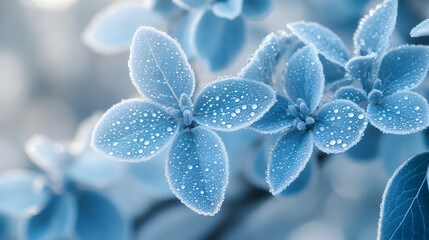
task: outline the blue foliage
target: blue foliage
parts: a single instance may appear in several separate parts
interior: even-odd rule
[[[243,6],[242,13],[244,17],[255,20],[260,20],[264,18],[271,12],[275,5],[275,1],[273,0],[244,0],[243,2]]]
[[[429,34],[429,19],[427,19],[425,20],[413,28],[410,33],[411,37],[417,37],[428,36]]]
[[[426,229],[429,224],[429,219],[427,215],[429,211],[429,193],[427,179],[426,179],[429,162],[429,153],[423,153],[412,158],[397,169],[387,184],[386,189],[383,195],[383,201],[381,205],[381,209],[378,233],[378,239],[425,239],[429,238],[429,231]]]
[[[349,100],[357,104],[358,104],[366,100],[367,96],[366,92],[363,90],[362,89],[351,86],[345,86],[347,87],[340,88],[336,93],[336,98],[338,99],[342,99]]]

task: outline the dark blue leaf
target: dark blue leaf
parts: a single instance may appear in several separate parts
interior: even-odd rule
[[[427,19],[425,20],[413,28],[410,33],[411,37],[418,37],[429,36],[429,19]]]
[[[368,118],[372,125],[378,128],[383,132],[393,134],[408,134],[420,131],[427,127],[429,123],[429,113],[427,100],[418,94],[410,91],[400,91],[394,94],[385,97],[378,103],[371,103],[368,105],[367,114]]]
[[[313,130],[314,134],[314,144],[322,151],[328,153],[342,153],[349,149],[360,141],[363,135],[367,125],[367,120],[362,109],[356,104],[347,100],[336,100],[324,105],[317,114]]]
[[[54,196],[51,200],[47,207],[37,215],[36,215],[29,220],[27,228],[27,236],[29,240],[58,239],[66,239],[73,235],[77,218],[77,211],[76,200],[72,194],[66,193],[59,196]]]
[[[244,0],[243,3],[243,7],[242,14],[247,18],[255,20],[261,20],[267,16],[273,9],[275,4],[274,0]]]
[[[110,200],[96,192],[88,191],[80,191],[77,195],[78,216],[77,219],[76,232],[78,239],[85,240],[101,239],[106,240],[128,239],[129,235],[129,224],[119,210]]]
[[[92,144],[95,148],[116,159],[131,161],[141,161],[149,159],[157,153],[172,140],[179,127],[172,117],[158,104],[136,99],[132,99],[120,103],[114,106],[106,112],[100,120],[94,131],[93,135]]]
[[[291,29],[292,33],[299,37],[302,41],[315,47],[317,51],[329,60],[341,66],[345,65],[349,58],[349,54],[345,45],[342,41],[337,35],[327,28],[316,23],[312,22],[301,22],[292,23],[287,25],[289,29]]]
[[[399,239],[429,239],[429,232],[427,228],[429,225],[429,219],[428,215],[429,211],[429,191],[428,191],[426,175],[429,163],[429,153],[423,153],[411,159],[398,168],[395,173],[390,179],[386,187],[383,197],[379,222],[378,235],[378,239],[382,240]]]
[[[198,96],[195,103],[195,119],[200,124],[221,131],[233,131],[238,129],[247,127],[262,117],[274,104],[276,100],[275,92],[267,85],[259,82],[242,79],[222,79],[214,82],[205,87]]]
[[[210,11],[206,11],[201,15],[195,18],[195,23],[194,36],[192,36],[191,42],[195,49],[197,54],[203,59],[208,62],[211,71],[215,71],[220,70],[230,65],[232,62],[238,55],[243,47],[245,40],[245,34],[246,34],[244,22],[242,18],[238,17],[233,20],[229,20],[224,18],[219,18]]]
[[[4,215],[2,214],[0,214],[0,239],[13,239],[12,234],[13,236],[13,223],[12,223],[13,221]]]
[[[197,127],[190,130],[186,130],[179,134],[173,142],[169,155],[166,171],[166,175],[171,188],[175,195],[187,206],[199,214],[208,215],[214,215],[219,211],[224,198],[225,191],[228,181],[229,170],[228,163],[228,157],[223,143],[219,137],[213,132],[203,127]]]
[[[424,46],[411,46],[405,45],[388,52],[383,58],[378,73],[378,78],[382,80],[383,86],[383,93],[390,94],[400,90],[409,90],[417,87],[425,78],[427,74],[429,66],[429,48]]]
[[[347,87],[340,88],[336,93],[336,98],[338,99],[342,99],[349,100],[357,104],[358,104],[366,100],[367,96],[366,92],[363,90],[362,89],[351,86],[347,86]]]
[[[268,160],[267,181],[273,195],[277,195],[283,191],[294,181],[295,181],[306,166],[310,158],[313,151],[313,139],[312,134],[305,131],[301,131],[294,129],[282,136],[275,146]]]
[[[376,53],[378,57],[382,56],[385,51],[388,47],[389,43],[389,39],[395,27],[396,23],[398,3],[398,0],[385,0],[384,2],[378,5],[374,8],[370,10],[369,14],[362,18],[356,31],[354,35],[354,41],[355,55],[362,56],[366,55],[370,53]]]
[[[375,68],[377,58],[377,54],[373,53],[363,56],[357,56],[352,58],[347,62],[346,67],[346,71],[348,75],[347,77],[352,80],[364,81],[369,79],[372,77],[374,66]]]
[[[310,109],[311,112],[317,107],[323,95],[324,81],[323,69],[320,61],[314,48],[310,46],[308,46],[301,49],[294,54],[289,62],[289,64],[285,76],[285,90],[292,101],[296,102],[296,100],[300,98],[304,100],[307,105]]]
[[[283,95],[277,94],[277,101],[263,117],[251,125],[250,128],[255,131],[265,134],[274,134],[282,131],[287,130],[294,125],[294,121],[295,117],[289,114],[288,107],[290,103]]]
[[[323,55],[319,54],[319,58],[322,64],[325,77],[325,85],[328,85],[340,80],[344,79],[346,73],[345,68],[326,59]],[[326,92],[326,87],[325,90]]]
[[[222,1],[214,1],[212,6],[212,10],[215,15],[221,18],[225,18],[231,20],[235,19],[236,18],[241,14],[243,6],[243,1],[246,1],[244,0],[224,0]]]
[[[371,125],[368,125],[364,133],[364,135],[359,143],[358,143],[346,152],[349,156],[351,156],[354,160],[361,161],[368,161],[373,159],[378,156],[379,152],[379,147],[381,139],[384,135],[379,130]]]
[[[183,51],[177,41],[173,39],[165,33],[159,31],[150,27],[140,27],[134,35],[129,61],[129,66],[131,78],[134,85],[141,94],[155,101],[167,106],[178,103],[181,94],[184,93],[192,97],[195,85],[194,73]]]
[[[159,14],[153,12],[146,8],[140,3],[129,3],[117,3],[113,4],[106,9],[96,15],[89,25],[88,25],[83,34],[83,42],[95,51],[105,54],[113,54],[128,50],[135,32],[140,26],[147,26],[158,27],[162,26],[164,21]]]

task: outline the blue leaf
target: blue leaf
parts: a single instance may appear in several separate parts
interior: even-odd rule
[[[263,39],[261,44],[254,54],[249,57],[249,61],[247,65],[242,69],[238,75],[241,77],[258,81],[263,82],[270,85],[273,81],[272,77],[275,73],[278,65],[287,48],[292,48],[295,44],[295,40],[293,37],[289,36],[283,31],[279,31],[275,33],[271,33]]]
[[[84,120],[80,123],[75,136],[72,143],[71,142],[70,151],[74,154],[79,154],[84,152],[85,151],[92,151],[91,142],[93,132],[95,128],[95,127],[101,118],[102,117],[102,113],[100,112],[96,112],[89,117]]]
[[[182,11],[182,9],[175,4],[174,4],[172,0],[157,0],[155,1],[150,1],[152,5],[152,10],[161,14],[166,18],[173,17],[178,13]]]
[[[261,20],[268,16],[269,14],[273,9],[275,4],[274,0],[244,0],[243,3],[243,7],[242,14],[247,18],[255,20]]]
[[[128,223],[116,207],[110,200],[96,192],[88,191],[80,191],[77,195],[78,211],[78,215],[76,229],[76,233],[79,239],[83,240],[102,239],[107,240],[128,239],[129,235],[129,227]]]
[[[400,166],[407,160],[414,156],[427,150],[425,142],[424,135],[420,132],[415,133],[407,135],[398,135],[386,134],[381,138],[380,149],[380,155],[383,162],[384,168],[388,175],[391,176],[399,166]]]
[[[212,10],[215,15],[221,18],[225,18],[231,20],[232,20],[238,17],[241,13],[243,6],[243,1],[246,1],[244,0],[224,0],[222,1],[214,1],[212,6]]]
[[[420,131],[427,127],[429,123],[429,113],[427,100],[418,94],[410,91],[400,91],[394,94],[385,97],[378,103],[371,103],[368,105],[367,114],[368,118],[372,125],[379,129],[383,132],[393,134],[408,134]]]
[[[83,39],[84,43],[97,52],[104,54],[113,54],[126,51],[128,50],[132,40],[133,35],[138,28],[143,25],[148,26],[159,27],[163,25],[164,20],[157,13],[153,12],[146,8],[140,3],[115,3],[96,15],[91,22],[86,28],[83,34]]]
[[[55,144],[45,137],[40,135],[35,135],[28,140],[25,147],[26,152],[29,157],[32,161],[34,163],[40,168],[47,172],[52,173],[56,173],[60,172],[63,168],[66,160],[64,157],[65,149],[60,146]]]
[[[254,81],[242,79],[222,79],[214,82],[205,87],[197,98],[194,107],[195,120],[200,124],[219,131],[232,131],[250,126],[253,123],[261,118],[274,104],[276,100],[276,96],[272,88],[262,83]]]
[[[206,11],[194,19],[195,23],[194,35],[191,36],[191,44],[195,49],[197,54],[203,59],[208,62],[211,71],[217,71],[229,66],[241,51],[244,45],[246,32],[244,22],[242,18],[238,17],[233,20],[229,20],[224,18],[219,18],[210,11]]]
[[[342,99],[349,100],[357,104],[358,104],[366,100],[367,99],[367,95],[365,91],[359,88],[357,88],[352,86],[348,86],[346,87],[340,88],[335,94],[337,99]]]
[[[296,102],[298,98],[303,99],[312,112],[318,105],[323,95],[324,79],[323,69],[314,47],[308,46],[294,53],[290,61],[285,76],[285,90],[292,101]]]
[[[312,134],[305,131],[301,131],[294,129],[282,136],[275,146],[268,160],[267,181],[273,195],[277,195],[287,188],[291,183],[295,181],[306,166],[310,158],[313,151],[313,139]]]
[[[385,51],[388,47],[389,43],[389,39],[395,27],[396,23],[398,3],[398,0],[385,0],[384,2],[378,5],[369,12],[369,14],[362,18],[356,31],[354,35],[354,41],[355,55],[362,56],[366,55],[370,53],[376,53],[378,57],[382,56]]]
[[[323,55],[328,60],[341,66],[345,65],[349,58],[349,55],[346,47],[342,40],[334,33],[332,31],[325,27],[313,22],[301,22],[292,23],[287,25],[294,35],[298,36],[301,40],[307,44],[313,45],[319,53]]]
[[[410,33],[411,37],[418,37],[429,36],[429,19],[427,19],[425,20],[413,28]]]
[[[115,159],[131,161],[141,161],[148,160],[157,153],[171,141],[178,130],[179,126],[169,114],[159,105],[154,103],[136,99],[131,99],[120,103],[114,106],[106,112],[100,120],[93,133],[92,144],[94,148],[107,154]]]
[[[368,161],[373,159],[378,156],[379,152],[379,147],[381,139],[384,135],[379,130],[371,125],[368,125],[364,133],[364,135],[359,143],[358,143],[346,152],[349,156],[351,156],[354,160],[361,161]]]
[[[325,85],[328,85],[340,80],[344,79],[346,73],[345,68],[326,59],[323,55],[319,54],[319,58],[322,64],[325,77]],[[326,87],[325,90],[326,92]]]
[[[295,117],[289,114],[288,107],[290,103],[286,98],[279,94],[277,94],[277,101],[263,117],[251,125],[250,128],[255,131],[265,134],[274,134],[282,131],[287,130],[294,125],[294,121]]]
[[[346,151],[359,142],[363,135],[367,125],[367,120],[362,109],[356,104],[347,100],[337,100],[329,103],[322,107],[317,114],[313,130],[314,134],[314,144],[322,151],[328,153],[341,153]]]
[[[310,185],[311,180],[313,172],[312,168],[313,168],[312,164],[312,160],[310,160],[306,167],[304,169],[299,175],[297,179],[290,184],[285,190],[280,193],[281,196],[288,197],[297,194],[301,192]]]
[[[164,105],[168,105],[177,104],[182,93],[192,96],[195,86],[194,73],[183,51],[178,43],[168,35],[153,28],[149,27],[140,27],[134,35],[130,53],[129,66],[132,82],[140,93],[145,96]]]
[[[425,78],[427,74],[429,66],[429,48],[422,46],[409,46],[405,45],[388,52],[383,58],[378,73],[378,78],[382,80],[384,93],[391,94],[400,90],[410,90],[417,87]]]
[[[209,6],[212,1],[213,0],[172,0],[173,2],[182,8],[189,10],[202,8],[207,7]]]
[[[44,177],[33,172],[23,171],[8,171],[0,177],[0,212],[13,216],[19,217],[37,214],[47,203],[51,196],[51,191],[46,187],[47,181]]]
[[[12,224],[13,226],[12,220],[2,214],[0,214],[0,239],[13,239],[12,235],[13,235],[12,231],[13,227]]]
[[[199,214],[208,215],[214,215],[219,211],[224,198],[225,191],[228,181],[229,170],[228,167],[228,157],[223,143],[219,137],[213,132],[203,127],[197,127],[190,130],[181,132],[173,142],[170,152],[166,170],[166,174],[170,187],[176,196],[187,206]]]
[[[384,193],[382,202],[379,222],[378,235],[377,239],[383,240],[386,239],[429,239],[429,234],[427,227],[429,224],[429,218],[427,214],[429,211],[429,193],[426,178],[426,174],[429,163],[429,153],[424,153],[414,157],[402,165],[389,180]]]
[[[357,56],[350,59],[347,63],[345,68],[348,75],[347,77],[352,80],[364,81],[368,80],[372,77],[373,73],[372,73],[374,68],[376,64],[377,56],[378,55],[374,53],[370,53],[370,54],[363,56]]]
[[[56,239],[66,239],[73,235],[76,222],[77,218],[77,210],[76,201],[73,195],[66,193],[59,196],[54,196],[49,203],[46,208],[37,215],[36,215],[29,220],[27,228],[27,236],[29,240]]]

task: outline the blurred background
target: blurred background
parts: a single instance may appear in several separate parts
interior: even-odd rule
[[[312,239],[342,240],[349,239],[363,240],[375,239],[381,199],[387,181],[395,168],[403,161],[427,148],[424,135],[420,133],[410,137],[393,137],[387,140],[370,142],[366,150],[369,156],[362,159],[354,157],[353,153],[329,156],[315,155],[310,184],[302,191],[285,197],[273,197],[263,188],[252,182],[243,169],[247,169],[253,153],[251,143],[230,147],[232,172],[224,204],[219,214],[214,217],[199,216],[179,202],[169,190],[164,175],[162,154],[151,162],[140,164],[121,163],[127,170],[122,178],[106,190],[108,195],[130,221],[132,239],[289,239],[297,240]],[[105,55],[95,52],[82,42],[82,34],[95,15],[116,1],[108,0],[9,0],[0,2],[0,172],[21,168],[38,170],[30,161],[24,150],[25,142],[35,134],[44,135],[56,142],[68,142],[73,139],[80,122],[97,112],[103,112],[121,100],[139,96],[130,80],[127,63],[130,52]],[[286,23],[300,20],[315,21],[332,29],[351,47],[353,33],[361,17],[380,1],[358,0],[277,0],[273,11],[263,21],[249,21],[246,44],[240,54],[229,67],[220,71],[210,72],[206,65],[198,61],[192,61],[200,89],[206,84],[222,76],[236,74],[246,63],[247,57],[254,52],[265,35],[273,31],[286,30]],[[403,43],[428,44],[428,39],[410,39],[408,33],[416,24],[429,17],[429,0],[400,0],[398,23],[391,45],[396,46]],[[404,149],[401,156],[388,155],[383,146],[398,142],[417,141],[415,149]],[[225,143],[246,139],[253,133],[243,132],[223,135]],[[426,80],[419,90],[423,95],[428,84]],[[387,166],[383,158],[393,158],[391,165]]]

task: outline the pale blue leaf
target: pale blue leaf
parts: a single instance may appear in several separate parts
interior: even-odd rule
[[[283,96],[277,93],[277,102],[272,106],[268,112],[263,115],[263,117],[251,125],[250,128],[255,131],[265,134],[274,134],[288,129],[294,125],[294,121],[295,117],[289,114],[288,107],[291,103]]]
[[[183,51],[177,41],[166,34],[150,27],[140,27],[134,35],[130,53],[129,66],[131,78],[134,85],[141,94],[155,101],[167,106],[178,103],[180,95],[184,93],[192,97],[195,86],[195,82],[194,73]]]
[[[427,19],[425,20],[413,28],[410,33],[411,37],[418,37],[429,36],[429,19]]]
[[[229,20],[224,18],[219,18],[210,11],[206,11],[194,19],[195,28],[191,37],[191,42],[195,49],[197,54],[208,63],[211,71],[217,71],[229,66],[241,51],[244,45],[246,31],[244,22],[242,18],[238,17],[233,20]]]
[[[116,159],[131,161],[141,161],[149,159],[157,153],[171,141],[178,130],[179,126],[169,114],[158,104],[137,99],[131,99],[120,103],[114,106],[106,112],[100,120],[93,133],[92,144],[94,148]]]
[[[377,58],[377,54],[373,53],[363,56],[356,56],[351,58],[347,63],[345,68],[348,75],[347,77],[352,80],[363,81],[369,80],[372,76],[373,74],[373,70],[375,67]]]
[[[84,120],[80,123],[72,143],[71,144],[68,150],[74,154],[80,154],[84,152],[85,151],[92,151],[91,144],[92,135],[95,128],[95,127],[101,118],[102,116],[102,112],[95,112],[89,117]]]
[[[336,92],[335,97],[338,99],[342,99],[349,100],[357,104],[358,104],[366,100],[367,99],[367,95],[365,91],[360,88],[358,88],[351,86],[348,86],[341,88]]]
[[[320,150],[326,153],[341,153],[346,151],[359,142],[363,135],[367,125],[367,120],[363,110],[356,104],[347,100],[336,100],[324,105],[317,114],[313,130],[314,136],[314,143]]]
[[[207,7],[208,7],[213,0],[172,0],[173,2],[182,8],[189,10],[202,8]]]
[[[322,66],[314,48],[310,46],[308,46],[301,49],[294,54],[289,62],[285,77],[285,90],[292,101],[296,102],[299,98],[303,99],[312,112],[318,105],[323,95],[324,83],[324,75]]]
[[[215,215],[219,210],[224,199],[225,191],[228,181],[229,170],[228,163],[228,157],[223,143],[219,137],[213,132],[203,127],[197,127],[181,132],[173,142],[170,152],[166,170],[166,174],[170,187],[175,195],[187,206],[199,214],[208,215]]]
[[[302,22],[295,22],[287,25],[294,35],[298,36],[301,40],[307,44],[314,46],[317,51],[329,60],[341,66],[345,65],[349,58],[349,55],[346,47],[342,40],[333,32],[327,28],[317,23],[311,22]]]
[[[84,43],[97,52],[104,54],[113,54],[126,51],[129,49],[135,31],[141,26],[146,26],[159,27],[163,25],[164,21],[159,14],[144,7],[142,3],[128,2],[122,3],[115,3],[96,15],[91,21],[84,31],[83,38]]]
[[[78,213],[76,228],[76,234],[78,239],[85,240],[101,239],[106,240],[128,239],[129,235],[129,224],[119,210],[110,200],[96,192],[88,191],[81,191],[77,193]]]
[[[111,185],[120,178],[121,174],[123,173],[123,169],[120,163],[113,160],[109,158],[104,154],[93,150],[88,150],[76,156],[73,162],[67,169],[67,175],[75,182],[86,187],[105,188]]]
[[[321,63],[322,63],[324,75],[325,75],[325,85],[329,85],[337,81],[344,79],[346,72],[344,67],[330,61],[326,59],[323,55],[319,54],[319,58]],[[326,87],[325,90],[326,92]]]
[[[427,74],[429,66],[429,48],[424,46],[413,46],[405,45],[388,52],[383,58],[378,73],[378,78],[383,82],[383,93],[390,94],[400,90],[408,90],[416,88],[425,78]]]
[[[44,207],[51,197],[51,192],[47,185],[47,181],[45,177],[34,172],[16,170],[12,170],[1,175],[0,180],[0,212],[13,216],[19,217],[37,214]]]
[[[306,166],[310,158],[313,151],[313,139],[312,134],[306,131],[300,131],[295,129],[288,132],[283,136],[279,140],[275,146],[268,160],[267,181],[269,185],[271,193],[275,196],[285,190],[294,181],[295,181]]]
[[[174,20],[169,23],[168,31],[167,31],[169,35],[178,41],[180,45],[188,59],[192,59],[195,55],[195,50],[191,44],[191,31],[193,26],[192,25],[194,19],[197,14],[197,13],[190,11],[192,12],[185,12],[180,14],[182,14],[180,18],[174,18]]]
[[[312,164],[312,160],[310,158],[309,162],[302,172],[299,174],[298,178],[289,185],[285,190],[280,193],[280,196],[288,197],[297,194],[301,192],[306,188],[308,187],[311,181],[312,176],[313,172],[312,168],[313,168]]]
[[[246,66],[242,69],[238,75],[243,78],[259,81],[263,82],[270,85],[273,81],[272,78],[276,71],[276,67],[277,67],[287,48],[292,48],[296,44],[295,38],[287,35],[284,31],[279,31],[275,33],[271,33],[263,39],[261,44],[254,54],[250,56]]]
[[[212,10],[215,15],[221,18],[225,18],[231,20],[232,20],[238,17],[241,13],[243,6],[243,1],[247,1],[245,0],[224,0],[222,1],[214,1],[212,6]]]
[[[380,149],[380,154],[383,164],[385,170],[390,177],[399,166],[400,166],[407,160],[414,156],[427,150],[425,142],[424,136],[421,131],[416,133],[405,135],[400,135],[386,134],[381,138]]]
[[[274,0],[244,0],[243,3],[243,7],[242,14],[247,18],[255,20],[261,20],[268,16],[269,14],[273,9],[275,4]]]
[[[57,239],[67,239],[73,235],[76,222],[77,218],[77,211],[76,200],[73,195],[69,193],[65,193],[65,194],[53,197],[47,206],[41,212],[30,219],[26,230],[27,238],[30,240]]]
[[[26,152],[32,162],[36,164],[40,168],[47,172],[52,173],[59,173],[63,168],[65,163],[64,152],[65,149],[58,145],[52,142],[47,138],[43,136],[39,135],[35,135],[28,140],[25,147]]]
[[[222,79],[214,82],[205,87],[197,97],[194,107],[195,120],[200,124],[220,131],[232,131],[250,126],[253,123],[258,120],[273,106],[276,101],[276,96],[272,88],[265,84],[259,82],[243,79]]]
[[[376,127],[385,133],[396,134],[408,134],[420,131],[427,127],[429,123],[429,112],[427,100],[418,94],[410,91],[400,91],[394,94],[385,97],[378,103],[371,103],[368,105],[367,114],[368,118],[372,125]]]
[[[353,160],[362,161],[368,161],[372,160],[379,155],[379,147],[381,139],[384,135],[379,130],[371,125],[368,125],[361,140],[354,146],[346,152],[347,154],[353,158]]]
[[[429,239],[429,234],[427,228],[429,225],[429,218],[427,214],[429,211],[429,193],[426,178],[426,174],[429,163],[429,153],[423,153],[411,159],[398,168],[387,184],[383,197],[378,227],[378,235],[377,239],[383,240],[398,239]]]
[[[370,10],[369,14],[362,18],[356,31],[354,35],[354,41],[355,55],[364,56],[370,53],[376,53],[378,57],[382,56],[385,51],[388,47],[389,43],[389,39],[395,27],[396,23],[398,3],[398,0],[385,0],[384,2],[378,5],[374,8]]]

